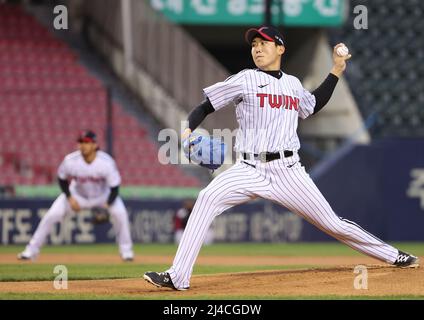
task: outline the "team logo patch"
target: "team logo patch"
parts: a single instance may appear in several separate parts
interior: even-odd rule
[[[262,93],[257,93],[257,97],[259,98],[259,104],[261,108],[264,108],[266,104],[272,108],[285,108],[285,109],[298,111],[299,107],[299,98],[285,95],[268,94]]]

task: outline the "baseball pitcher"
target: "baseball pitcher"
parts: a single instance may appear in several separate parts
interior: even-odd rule
[[[200,192],[183,235],[171,268],[164,272],[146,272],[143,278],[157,287],[167,287],[177,290],[185,290],[189,288],[193,267],[207,232],[214,218],[231,207],[259,197],[278,203],[297,214],[323,231],[356,250],[384,262],[401,267],[418,267],[418,257],[403,252],[384,242],[363,229],[354,222],[338,217],[312,180],[301,163],[298,152],[300,144],[297,134],[298,118],[304,119],[317,113],[327,104],[339,79],[346,67],[346,61],[352,56],[345,50],[340,50],[343,44],[335,45],[333,52],[333,66],[327,77],[318,88],[311,93],[303,87],[298,78],[281,71],[281,58],[285,51],[285,46],[282,35],[274,26],[264,26],[258,29],[249,29],[245,34],[245,39],[251,47],[251,54],[257,69],[246,69],[227,79],[204,89],[205,101],[191,112],[188,119],[189,126],[182,135],[194,143],[200,139],[191,139],[192,132],[203,120],[206,116],[225,107],[234,108],[239,127],[235,148],[240,156],[236,164],[216,177],[207,187]]]

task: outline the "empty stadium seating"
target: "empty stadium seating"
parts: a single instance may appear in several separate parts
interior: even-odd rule
[[[55,183],[57,167],[65,155],[76,148],[76,136],[82,130],[90,128],[98,133],[101,148],[105,148],[106,111],[107,101],[106,89],[98,79],[93,76],[79,63],[77,55],[63,42],[57,39],[31,16],[24,12],[19,6],[0,4],[0,184],[34,185]],[[198,186],[199,182],[196,178],[186,175],[177,165],[161,165],[157,160],[158,146],[138,120],[125,111],[119,103],[113,102],[113,112],[114,154],[123,179],[123,185],[142,185],[190,187]]]
[[[374,124],[371,128],[371,132],[374,137],[397,136],[411,137],[424,136],[424,71],[424,66],[422,62],[424,57],[424,2],[419,0],[400,1],[396,0],[374,0],[366,2],[366,7],[368,11],[368,29],[354,29],[354,20],[357,16],[352,9],[344,27],[340,30],[336,29],[331,32],[332,43],[343,42],[347,44],[352,54],[352,58],[345,73],[364,118],[368,117],[372,114],[376,115]],[[351,0],[350,7],[364,5],[364,1],[358,0]]]

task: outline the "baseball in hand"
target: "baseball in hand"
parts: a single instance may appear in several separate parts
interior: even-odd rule
[[[336,52],[339,56],[344,57],[342,56],[346,56],[350,53],[349,52],[348,48],[344,45],[341,46],[336,49]]]

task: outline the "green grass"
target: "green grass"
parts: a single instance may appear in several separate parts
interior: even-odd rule
[[[138,199],[150,199],[154,198],[159,199],[163,198],[170,199],[178,199],[197,198],[200,188],[172,187],[158,187],[136,186],[124,186],[120,188],[120,195],[125,199],[129,199],[133,198]],[[58,185],[54,184],[54,185],[37,186],[25,185],[19,185],[15,187],[15,192],[17,197],[28,198],[33,198],[42,197],[55,199],[61,192]]]
[[[68,280],[85,280],[108,279],[141,278],[145,271],[154,270],[161,271],[167,269],[170,265],[158,264],[137,264],[124,263],[120,264],[108,265],[74,264],[66,265],[68,272]],[[56,264],[33,264],[29,262],[29,264],[0,264],[0,281],[52,281],[57,276],[52,272]],[[246,266],[242,265],[222,266],[214,266],[200,265],[195,267],[193,274],[213,274],[235,272],[243,272],[265,270],[303,269],[314,267],[310,265],[280,266]]]
[[[230,243],[215,244],[202,247],[200,254],[204,256],[212,255],[235,256],[359,256],[361,254],[343,244],[335,242],[329,243]],[[60,253],[97,254],[118,254],[118,250],[116,244],[99,244],[91,245],[77,245],[45,246],[41,253]],[[177,246],[172,244],[135,244],[134,248],[136,254],[143,255],[169,255],[173,256],[177,250]],[[424,243],[404,242],[406,243],[391,243],[396,247],[404,251],[407,251],[420,256],[424,256]],[[13,245],[0,247],[0,254],[5,253],[17,253],[23,250],[24,246]]]

